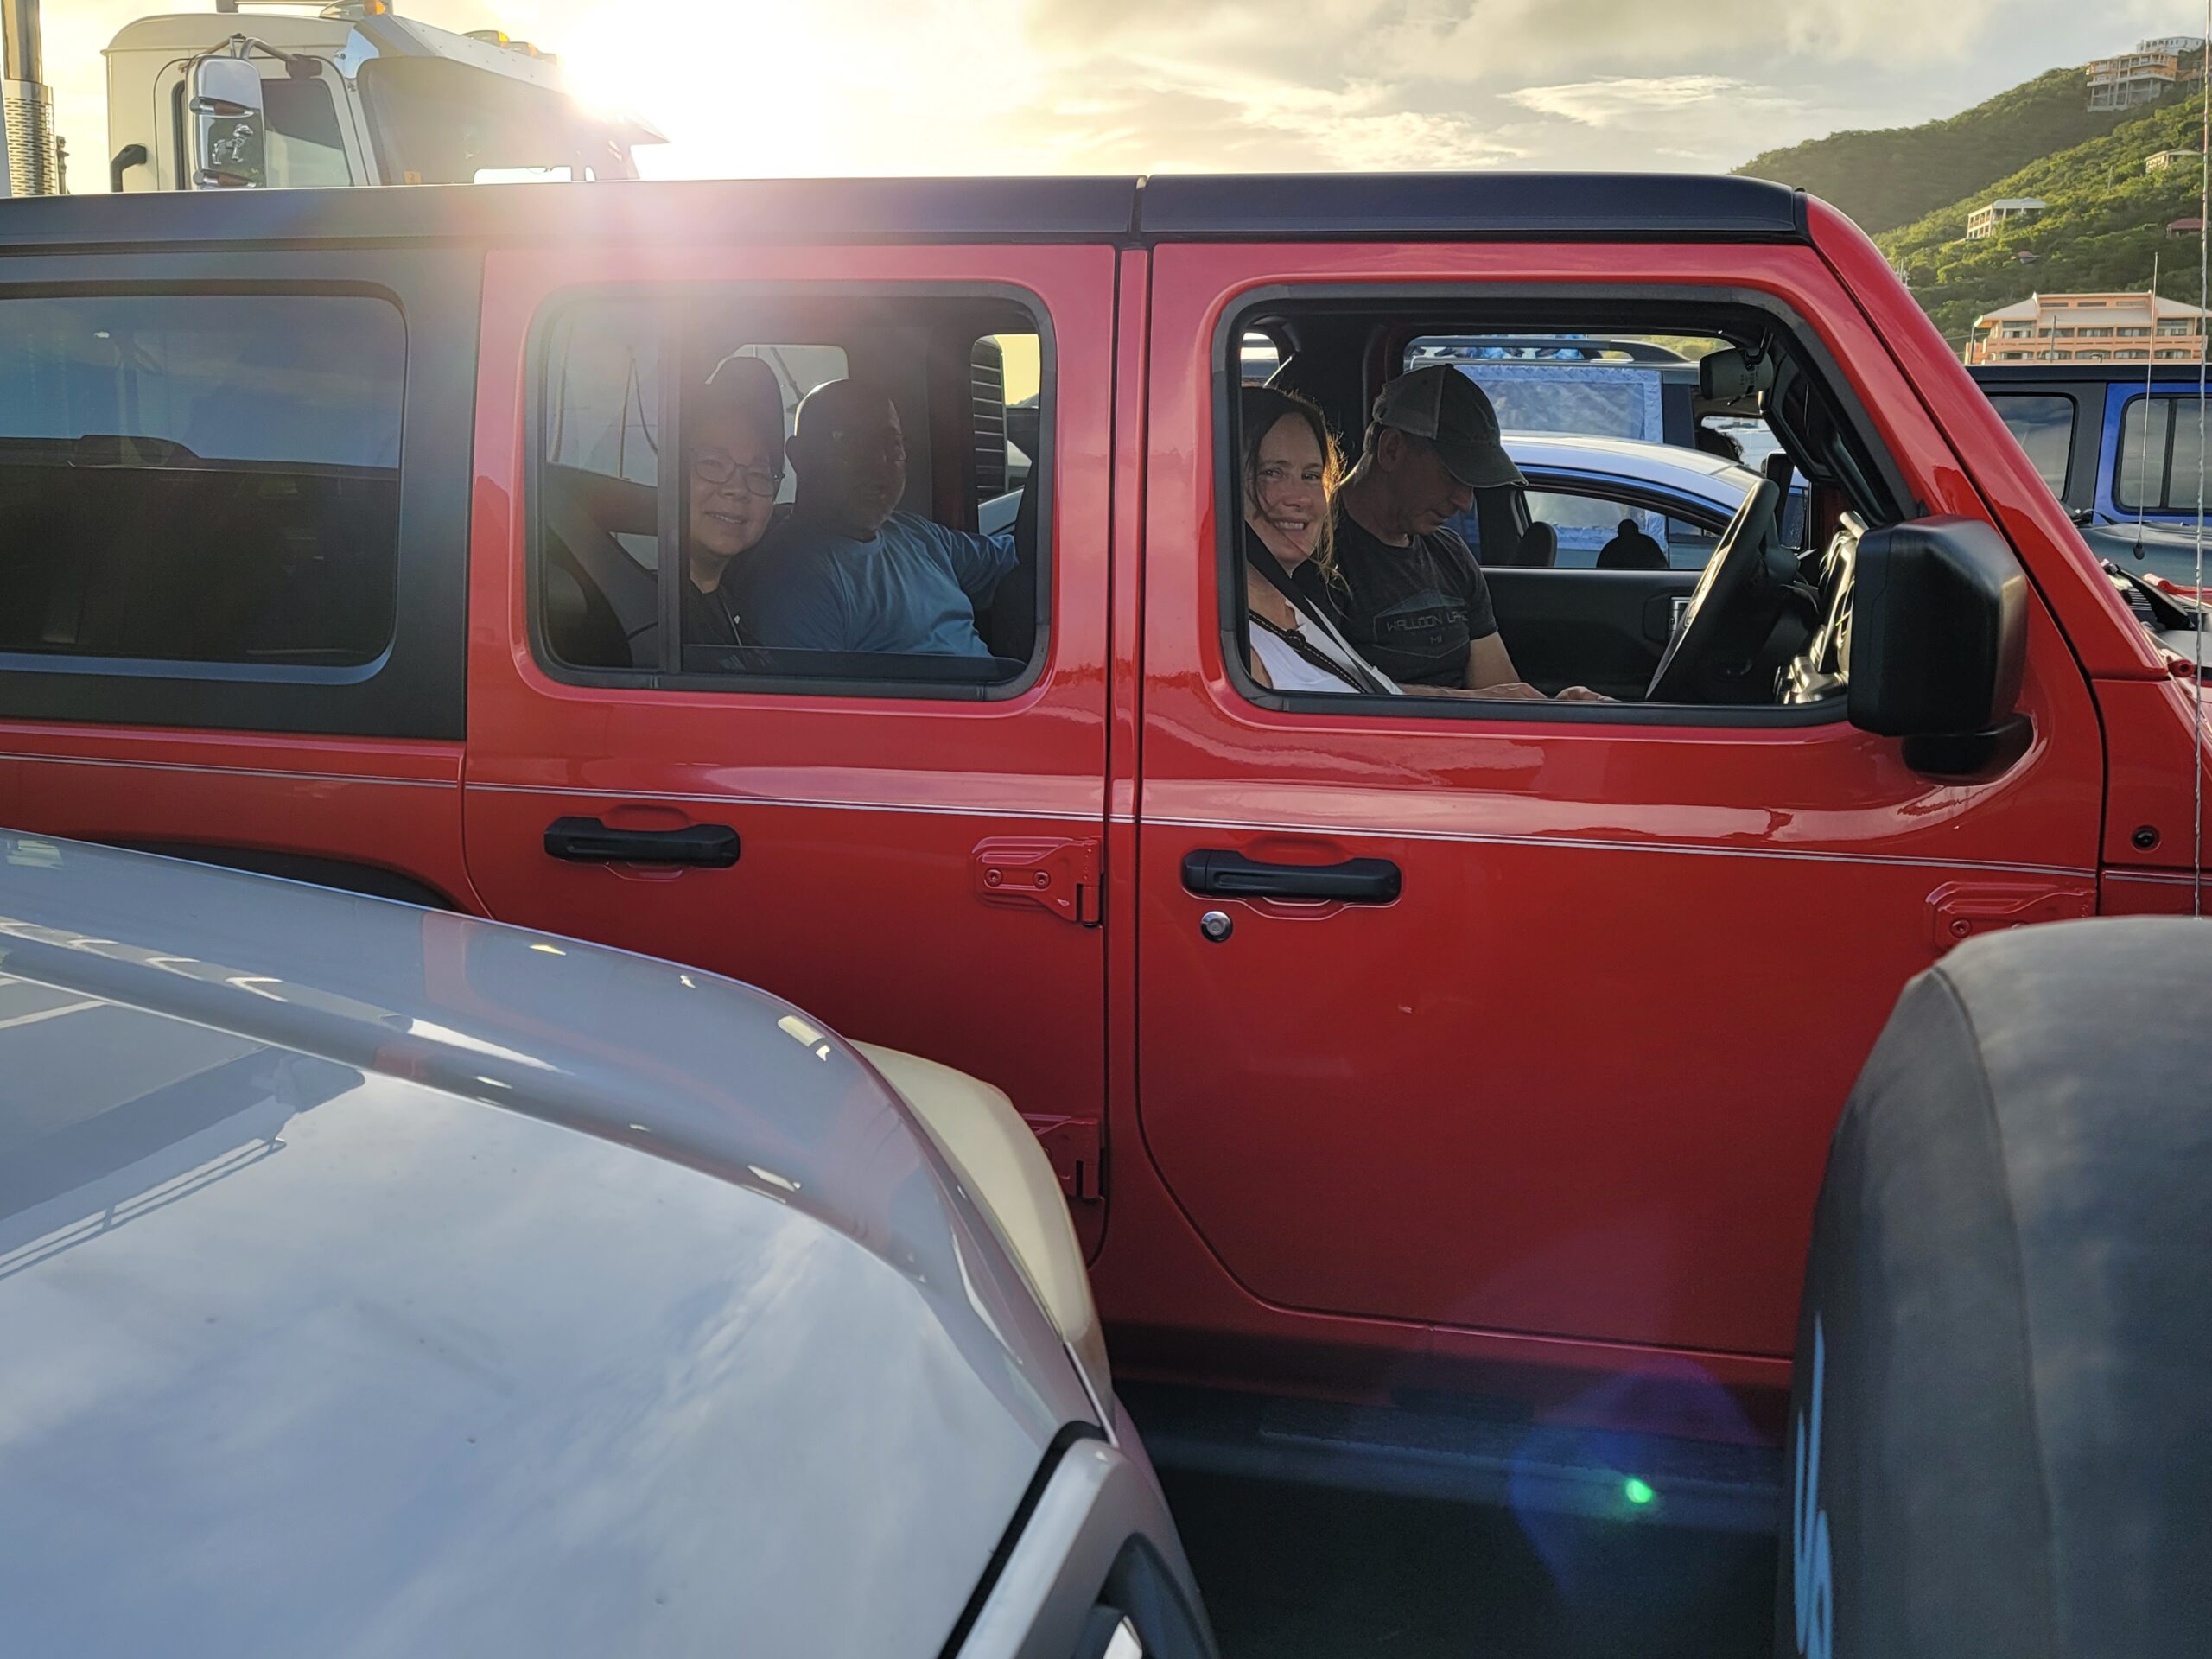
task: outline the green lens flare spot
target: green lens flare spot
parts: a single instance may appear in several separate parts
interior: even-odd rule
[[[1653,1502],[1656,1495],[1654,1487],[1639,1478],[1630,1478],[1624,1482],[1624,1493],[1630,1505],[1640,1507],[1647,1505]]]

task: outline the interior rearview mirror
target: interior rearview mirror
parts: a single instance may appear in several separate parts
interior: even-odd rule
[[[1732,404],[1771,389],[1776,382],[1775,360],[1771,355],[1763,355],[1755,360],[1739,348],[1728,347],[1708,353],[1699,360],[1700,397],[1709,404]]]
[[[1967,776],[2003,770],[2024,752],[2031,731],[2017,709],[2024,669],[2027,607],[2027,579],[2010,549],[1992,526],[1978,519],[1938,516],[1870,531],[1859,541],[1852,588],[1847,707],[1852,723],[1871,733],[1903,737],[1906,764],[1934,776]]]
[[[188,79],[192,180],[194,188],[257,188],[265,184],[265,111],[261,77],[255,65],[244,58],[219,55],[198,59],[191,67]]]

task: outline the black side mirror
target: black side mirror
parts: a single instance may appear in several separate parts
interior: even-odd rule
[[[2028,721],[2015,712],[2024,671],[2028,595],[2026,578],[2008,545],[1982,520],[1941,516],[1891,526],[1866,533],[1858,549],[1852,594],[1848,711],[1853,724],[1868,732],[1903,737],[1904,760],[1916,770],[1941,777],[1984,774],[2009,766],[2024,750],[2031,733]]]

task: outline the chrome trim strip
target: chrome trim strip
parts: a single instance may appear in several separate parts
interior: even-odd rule
[[[503,784],[468,783],[468,790],[567,798],[584,798],[644,803],[669,802],[730,807],[793,808],[838,810],[884,811],[958,817],[1032,819],[1090,824],[1105,823],[1103,808],[1096,815],[998,806],[964,806],[861,800],[836,800],[766,797],[732,793],[718,794],[626,791]]]
[[[112,768],[153,770],[323,783],[389,785],[396,786],[459,789],[461,781],[397,777],[380,774],[349,773],[318,773],[296,771],[164,761],[31,753],[0,752],[0,760]]]
[[[1618,841],[1586,837],[1469,833],[1374,827],[1196,819],[1140,816],[1141,824],[1194,829],[1446,842],[1465,844],[1795,861],[2043,875],[2094,880],[2099,874],[2095,868],[1789,849],[1726,847],[1697,843]]]

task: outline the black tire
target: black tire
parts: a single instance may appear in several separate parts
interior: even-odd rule
[[[1829,1659],[2158,1656],[2212,1652],[2212,928],[2196,921],[2144,918],[2039,926],[1968,944],[1908,986],[1847,1103],[1833,1141],[1808,1265],[1784,1472],[1795,1477],[1782,1534],[1775,1651]]]

